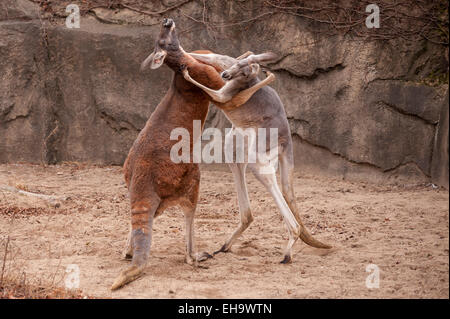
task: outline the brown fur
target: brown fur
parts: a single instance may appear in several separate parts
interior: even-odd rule
[[[203,91],[185,80],[181,74],[175,72],[170,88],[149,119],[133,145],[126,160],[124,167],[125,180],[132,196],[131,201],[132,210],[143,201],[148,201],[149,193],[155,193],[162,201],[159,206],[167,206],[164,201],[172,202],[185,197],[194,207],[197,200],[200,176],[198,164],[192,163],[173,163],[170,158],[170,150],[177,141],[170,140],[170,134],[172,130],[178,127],[186,128],[189,132],[191,137],[193,136],[193,120],[201,120],[202,128],[207,115],[210,99]],[[219,89],[224,83],[215,68],[199,62],[187,55],[182,57],[180,63],[185,64],[191,75],[197,81]],[[192,151],[192,138],[190,145]]]
[[[112,285],[111,289],[115,290],[136,279],[143,272],[150,253],[152,226],[154,218],[160,215],[166,208],[179,204],[184,211],[186,223],[186,246],[187,250],[186,259],[188,263],[197,262],[209,257],[207,253],[199,254],[193,254],[193,219],[198,197],[200,178],[199,165],[190,160],[189,163],[174,163],[170,157],[170,152],[172,148],[178,141],[170,139],[171,132],[177,128],[184,128],[190,133],[190,155],[193,149],[193,120],[200,120],[202,130],[208,112],[210,97],[199,88],[184,79],[181,70],[188,70],[189,74],[198,82],[216,90],[221,88],[225,84],[219,73],[221,69],[198,61],[185,52],[180,46],[176,35],[175,24],[172,19],[164,19],[161,27],[160,34],[155,43],[155,50],[141,65],[142,70],[149,64],[153,70],[158,68],[164,63],[175,72],[169,89],[150,117],[134,143],[124,164],[124,174],[130,197],[131,207],[131,227],[126,256],[132,258],[132,265],[122,272]],[[209,51],[198,51],[198,53],[209,53]]]
[[[134,143],[124,164],[124,177],[129,190],[131,206],[131,228],[127,254],[133,258],[132,265],[122,272],[110,289],[115,290],[136,279],[142,272],[147,261],[150,248],[153,218],[159,216],[166,208],[179,204],[185,212],[185,216],[192,220],[198,198],[200,178],[199,164],[193,163],[174,163],[170,157],[170,150],[177,140],[170,140],[171,130],[180,127],[187,129],[191,137],[190,148],[192,155],[193,143],[193,120],[201,120],[202,130],[207,115],[210,101],[209,96],[196,86],[186,81],[180,72],[175,72],[169,90],[150,117]],[[187,54],[183,53],[170,61],[171,67],[175,64],[185,66],[196,81],[217,89],[225,85],[219,73],[214,67],[199,62]],[[192,245],[192,241],[188,244],[188,251],[187,260],[192,260],[192,256],[189,256]]]

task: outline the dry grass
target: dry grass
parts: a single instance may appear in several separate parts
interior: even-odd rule
[[[81,290],[74,289],[72,290],[62,288],[57,284],[64,278],[57,279],[60,275],[58,269],[46,279],[28,278],[23,264],[17,261],[17,257],[19,250],[14,249],[9,235],[6,238],[0,241],[0,299],[88,299],[89,297],[83,294]]]
[[[26,277],[25,272],[21,275],[17,276],[8,276],[4,277],[2,282],[0,282],[0,299],[87,299],[88,297],[83,295],[81,291],[75,290],[69,290],[58,287],[43,284],[39,285],[30,283]]]

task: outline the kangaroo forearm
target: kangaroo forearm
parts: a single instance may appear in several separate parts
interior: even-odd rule
[[[220,108],[224,110],[231,110],[236,108],[246,103],[253,95],[253,94],[261,88],[267,85],[275,80],[275,76],[272,72],[268,72],[268,76],[262,81],[251,87],[240,92],[233,97],[228,102],[224,103],[217,103],[216,105]]]

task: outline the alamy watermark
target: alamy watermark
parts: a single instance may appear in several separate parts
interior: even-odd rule
[[[367,28],[371,29],[372,28],[380,28],[380,9],[378,5],[374,4],[370,4],[366,6],[366,13],[370,13],[370,15],[366,17],[365,23]]]
[[[380,271],[379,267],[375,264],[370,264],[366,266],[366,272],[367,272],[371,273],[366,277],[366,287],[369,289],[379,288],[380,286]]]
[[[71,29],[76,28],[80,28],[80,10],[78,5],[74,4],[69,4],[66,8],[66,13],[70,13],[69,14],[66,19],[65,23],[67,28]]]
[[[215,128],[206,128],[202,135],[201,130],[201,120],[193,120],[192,140],[188,129],[181,127],[176,128],[171,131],[170,140],[179,141],[173,145],[170,151],[170,157],[173,163],[224,163],[257,163],[260,168],[260,173],[264,174],[275,173],[278,163],[278,128],[225,128],[225,142],[223,146],[222,130]],[[202,141],[210,141],[209,143],[202,148]],[[191,155],[191,145],[193,146]]]
[[[66,268],[65,273],[66,271],[65,281],[64,279],[65,285],[66,289],[78,289],[80,285],[80,270],[78,265],[76,264],[69,264]]]
[[[365,10],[368,15],[365,21],[366,27],[370,29],[375,28],[380,28],[380,8],[376,3],[367,5]],[[71,29],[76,28],[80,28],[80,10],[78,5],[74,4],[69,4],[66,8],[65,12],[69,14],[66,19],[66,27]]]

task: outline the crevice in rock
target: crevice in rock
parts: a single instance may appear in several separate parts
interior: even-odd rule
[[[353,160],[348,158],[340,153],[332,151],[332,150],[325,146],[317,144],[307,140],[301,136],[297,133],[293,132],[292,134],[299,138],[301,142],[317,148],[319,148],[328,152],[334,156],[338,157],[350,163],[363,166],[369,167],[377,170],[383,173],[387,173],[392,172],[402,167],[407,165],[412,164],[425,176],[430,177],[430,174],[424,172],[414,161],[403,162],[394,166],[390,168],[383,168],[372,163]]]
[[[15,115],[14,109],[16,105],[15,103],[12,103],[5,108],[4,108],[0,114],[0,123],[9,123],[17,120],[29,118],[32,113],[32,109],[28,108],[22,112],[19,110]],[[29,87],[26,84],[25,87]],[[26,82],[29,83],[30,81]]]
[[[47,91],[45,94],[52,95],[55,102],[50,108],[49,113],[49,118],[47,122],[44,143],[44,152],[43,157],[44,161],[48,164],[56,164],[58,161],[58,145],[63,134],[60,123],[61,123],[58,113],[57,107],[64,104],[64,99],[62,95],[62,91],[58,83],[57,79],[53,79],[54,83],[50,83],[51,87],[46,85],[45,87]]]
[[[47,164],[55,164],[59,161],[58,154],[58,146],[64,134],[58,109],[65,104],[62,90],[58,82],[57,73],[58,75],[57,66],[53,65],[54,55],[50,48],[50,41],[45,24],[45,21],[40,21],[40,44],[43,51],[41,58],[37,57],[34,57],[34,61],[37,71],[36,73],[42,85],[43,94],[49,102],[46,111],[45,123],[43,128],[44,134],[41,161]]]
[[[104,120],[108,126],[112,128],[114,131],[119,132],[126,130],[129,130],[134,131],[138,133],[141,131],[137,128],[131,123],[127,121],[122,120],[118,120],[104,111],[99,111],[100,117],[100,118]]]
[[[15,104],[13,103],[9,104],[9,102],[7,106],[2,108],[1,111],[0,116],[3,118],[7,116],[11,111],[14,107]]]
[[[413,161],[406,161],[408,162],[403,162],[391,168],[383,170],[383,173],[387,173],[392,172],[396,170],[402,168],[400,167],[404,167],[408,165],[412,165],[418,169],[424,176],[430,177],[430,174],[425,172]]]
[[[387,109],[391,110],[400,114],[421,122],[426,125],[436,126],[438,122],[432,122],[416,114],[409,112],[406,111],[400,108],[393,104],[387,102],[383,100],[380,100],[376,102],[376,104]]]
[[[296,125],[297,123],[302,125],[304,124],[309,126],[311,125],[309,121],[304,119],[296,118],[292,116],[288,116],[287,118],[289,122],[294,122]]]
[[[293,135],[297,136],[300,140],[302,142],[314,147],[322,149],[332,154],[333,155],[343,159],[348,162],[354,164],[367,166],[383,171],[383,168],[380,167],[374,164],[367,162],[358,161],[350,159],[339,153],[333,151],[327,147],[322,145],[317,144],[307,140],[299,134],[295,132],[292,132],[292,136]]]
[[[43,66],[45,76],[42,76],[42,69],[39,73],[40,79],[43,83],[43,92],[46,98],[50,102],[46,111],[45,121],[43,146],[41,158],[44,163],[49,164],[55,164],[59,161],[58,154],[58,147],[64,134],[64,131],[58,111],[61,107],[64,109],[65,104],[62,90],[58,82],[54,69],[50,64],[49,59]],[[45,51],[46,57],[52,53],[46,52]]]
[[[325,68],[316,68],[312,73],[308,74],[302,74],[292,70],[292,69],[282,67],[278,68],[272,68],[271,71],[285,72],[294,77],[305,80],[310,81],[314,80],[321,75],[328,74],[334,71],[339,71],[344,69],[345,67],[342,63],[338,63],[338,64]]]
[[[439,126],[438,128],[439,123],[439,121],[434,127],[433,138],[433,142],[431,146],[430,154],[428,163],[429,163],[430,172],[429,176],[431,177],[432,175],[433,161],[435,154],[435,145],[437,141],[438,131],[439,133]]]
[[[31,113],[31,111],[30,111],[28,112],[26,113],[28,114],[20,114],[15,116],[11,118],[7,118],[3,119],[2,123],[8,123],[21,119],[25,119],[29,117]]]

